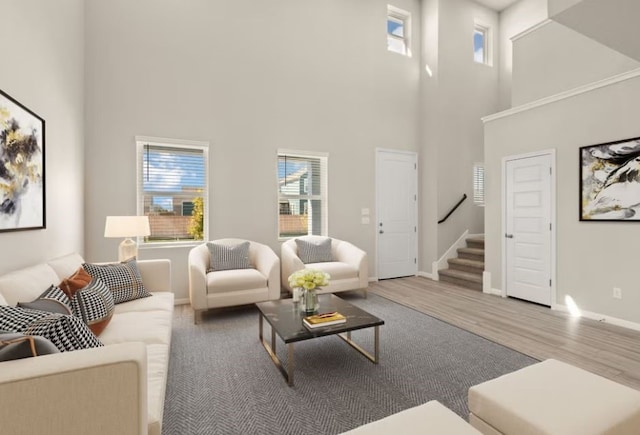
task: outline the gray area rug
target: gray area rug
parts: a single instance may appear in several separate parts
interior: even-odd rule
[[[400,411],[435,399],[466,419],[468,414],[467,391],[471,386],[537,362],[529,357],[402,305],[372,294],[365,301],[360,294],[342,295],[344,299],[385,320],[380,332],[380,364],[374,365],[337,337],[324,337],[295,344],[295,386],[289,387],[258,340],[258,312],[254,306],[208,313],[199,325],[194,325],[192,313],[188,307],[177,307],[174,319],[171,355],[162,435],[224,434],[337,434]],[[368,349],[373,350],[373,328],[354,332],[352,337]],[[284,344],[278,340],[277,349],[280,359],[286,361]],[[265,336],[270,336],[268,325]]]

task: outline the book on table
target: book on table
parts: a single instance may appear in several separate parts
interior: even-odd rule
[[[303,317],[303,323],[306,327],[311,328],[315,328],[333,325],[347,322],[346,321],[346,317],[341,314],[337,312],[330,312],[326,313],[321,313],[309,316]]]

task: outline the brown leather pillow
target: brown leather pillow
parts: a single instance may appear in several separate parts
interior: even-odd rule
[[[105,283],[98,278],[92,278],[81,266],[71,277],[67,278],[61,282],[60,287],[70,298],[70,304],[73,314],[84,321],[92,332],[97,336],[101,333],[110,321],[114,312],[114,298],[112,293]]]
[[[65,279],[61,282],[59,286],[68,297],[72,299],[76,292],[85,287],[91,282],[92,277],[81,266],[73,275]]]

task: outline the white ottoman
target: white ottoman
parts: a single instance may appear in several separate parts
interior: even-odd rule
[[[433,400],[422,405],[402,411],[382,419],[359,427],[343,434],[356,435],[416,435],[420,434],[445,435],[482,435],[456,414],[437,401]]]
[[[558,435],[589,435],[593,434],[622,435],[640,435],[640,392],[568,364],[550,359],[469,388],[470,423],[484,434],[529,435],[539,434]]]

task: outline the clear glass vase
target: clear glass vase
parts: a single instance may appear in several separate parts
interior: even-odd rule
[[[302,294],[301,299],[302,310],[307,314],[313,314],[318,312],[319,307],[317,289],[310,289],[308,290],[304,290]]]

